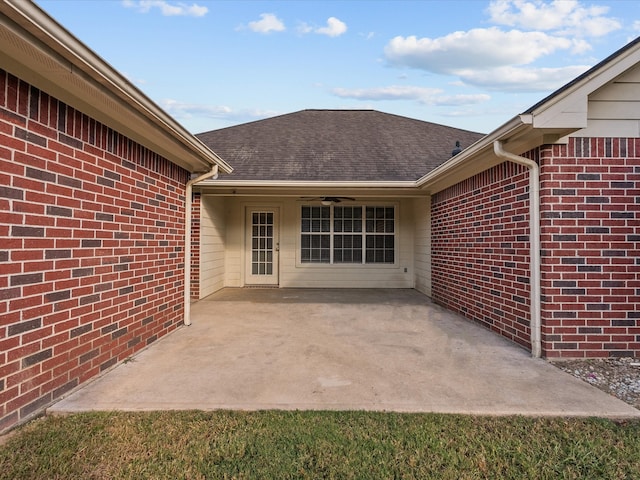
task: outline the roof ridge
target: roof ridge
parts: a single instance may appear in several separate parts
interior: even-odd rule
[[[298,112],[311,111],[317,111],[340,112],[360,112],[364,111],[369,112],[377,112],[377,110],[369,108],[370,109],[360,108],[346,108],[342,109],[334,108],[336,109],[326,108],[308,108],[300,111]],[[382,113],[384,112],[379,112]]]

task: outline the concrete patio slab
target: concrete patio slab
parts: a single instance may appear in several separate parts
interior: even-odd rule
[[[107,410],[237,409],[246,410],[274,409],[359,410],[460,413],[491,415],[521,414],[525,415],[592,416],[620,418],[640,417],[639,410],[565,373],[501,337],[434,304],[427,297],[413,290],[239,289],[225,289],[192,305],[192,326],[179,329],[100,378],[79,389],[49,408],[49,413]]]

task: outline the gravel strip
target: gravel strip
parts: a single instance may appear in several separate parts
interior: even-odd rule
[[[556,367],[620,399],[640,410],[640,358],[612,358],[610,359],[568,360],[550,362]]]

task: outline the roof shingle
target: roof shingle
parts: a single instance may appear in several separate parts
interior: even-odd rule
[[[329,181],[414,181],[449,159],[457,141],[465,148],[484,136],[482,134],[372,110],[304,110],[297,112],[195,135],[231,165],[235,171],[226,178],[236,180]]]

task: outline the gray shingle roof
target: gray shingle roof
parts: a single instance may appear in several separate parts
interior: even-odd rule
[[[372,110],[305,110],[257,121],[195,135],[232,166],[235,171],[224,179],[243,180],[332,181],[411,181],[416,180],[449,159],[457,141],[465,148],[481,138],[482,134]]]

